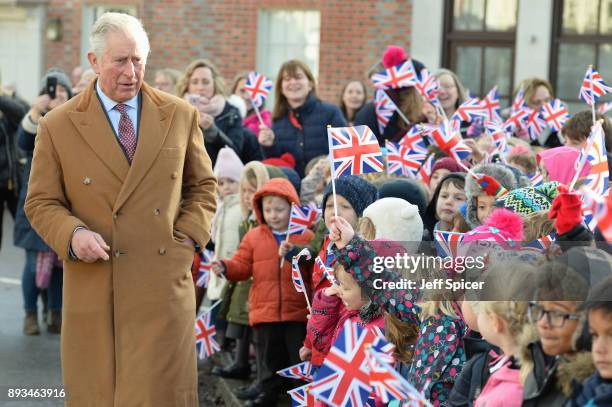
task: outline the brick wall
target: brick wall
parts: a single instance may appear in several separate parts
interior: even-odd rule
[[[336,102],[343,83],[350,78],[364,79],[364,72],[381,57],[386,45],[395,44],[405,46],[409,52],[411,11],[411,0],[176,0],[111,0],[90,2],[84,4],[132,4],[136,6],[150,37],[152,50],[147,67],[147,79],[151,80],[152,73],[158,68],[171,67],[182,70],[191,60],[202,57],[209,58],[219,66],[224,76],[230,80],[237,72],[255,69],[256,53],[257,13],[260,8],[291,9],[319,9],[321,16],[319,78],[319,93],[323,99]],[[46,42],[45,67],[58,66],[68,71],[79,63],[81,32],[82,2],[73,0],[50,0],[48,4],[48,18],[61,17],[63,24],[63,39],[59,42]]]

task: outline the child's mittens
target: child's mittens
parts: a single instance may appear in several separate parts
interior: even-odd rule
[[[558,235],[566,234],[582,221],[582,203],[580,195],[574,192],[570,192],[565,185],[558,186],[559,195],[554,200],[551,208],[549,211],[549,219],[556,219],[555,225]]]
[[[488,195],[494,197],[499,198],[503,196],[509,192],[494,178],[488,175],[480,175],[477,181],[482,190]]]

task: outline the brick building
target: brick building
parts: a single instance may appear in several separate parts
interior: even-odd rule
[[[168,67],[183,69],[191,60],[202,57],[209,58],[218,65],[229,82],[237,72],[256,69],[274,78],[281,63],[289,58],[300,58],[310,65],[319,81],[319,94],[326,100],[337,102],[342,83],[351,78],[365,79],[364,72],[380,58],[388,44],[400,44],[432,70],[445,66],[455,71],[473,95],[483,96],[493,85],[497,85],[505,104],[521,79],[535,76],[550,80],[557,96],[568,102],[572,111],[583,107],[577,99],[579,85],[588,65],[593,64],[607,81],[612,81],[612,0],[254,0],[0,0],[0,74],[4,83],[14,83],[26,98],[32,98],[38,90],[38,80],[49,66],[58,66],[68,71],[78,64],[86,65],[89,31],[97,16],[108,10],[125,11],[141,18],[150,36],[152,49],[146,75],[149,81],[157,68]]]
[[[34,78],[40,78],[46,68],[57,66],[67,71],[80,64],[87,66],[86,59],[88,31],[98,15],[107,10],[120,10],[136,15],[142,20],[150,38],[151,52],[147,68],[147,80],[151,80],[155,70],[164,66],[183,70],[189,62],[197,58],[209,58],[218,65],[228,82],[239,72],[256,69],[273,78],[282,62],[293,57],[305,60],[317,74],[319,92],[322,98],[336,102],[344,81],[350,78],[365,79],[365,70],[379,59],[387,44],[398,44],[408,47],[410,42],[411,0],[144,0],[90,0],[8,1],[0,0],[0,24],[11,8],[16,15],[20,9],[40,21],[30,23],[41,34],[40,71],[31,73]],[[26,74],[14,67],[13,79],[19,84],[29,82],[29,78],[17,76]],[[11,64],[4,66],[0,59],[0,69],[9,71]],[[59,38],[53,36],[53,30],[61,31]],[[25,96],[33,96],[32,89]]]

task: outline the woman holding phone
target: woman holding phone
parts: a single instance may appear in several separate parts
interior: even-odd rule
[[[198,59],[189,64],[177,86],[177,96],[182,97],[197,108],[200,114],[200,126],[204,134],[205,146],[214,166],[220,149],[226,146],[230,147],[242,158],[244,139],[244,130],[241,117],[238,109],[227,102],[226,97],[226,87],[218,69],[213,63],[205,59]]]
[[[47,322],[48,332],[57,334],[61,332],[62,287],[63,281],[63,271],[62,264],[58,257],[45,243],[32,227],[24,212],[24,204],[28,189],[28,184],[37,129],[40,118],[72,97],[72,87],[69,77],[59,69],[51,68],[42,80],[40,94],[34,101],[31,108],[21,122],[17,130],[19,147],[26,153],[26,163],[22,176],[22,187],[20,191],[14,229],[14,244],[26,250],[26,260],[22,278],[22,290],[24,302],[25,316],[23,330],[24,335],[36,335],[40,334],[37,305],[38,298],[43,289],[47,289],[49,316],[43,314],[43,320]]]

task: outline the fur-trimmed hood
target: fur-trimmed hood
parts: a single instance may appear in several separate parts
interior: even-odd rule
[[[516,188],[518,185],[515,175],[507,168],[498,164],[480,164],[471,170],[476,174],[481,174],[488,175],[496,179],[506,190],[510,191]],[[481,188],[476,179],[468,175],[466,177],[465,188],[465,192],[467,200],[467,216],[466,220],[471,229],[482,224],[478,221],[477,212],[477,205],[475,197],[486,194]]]

